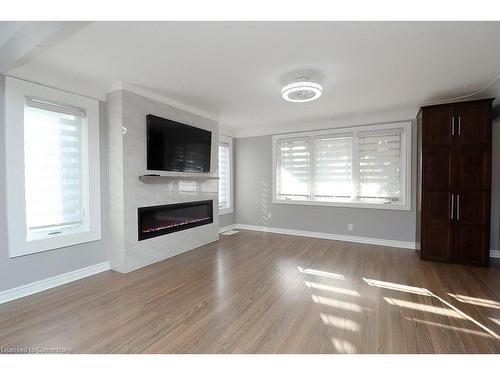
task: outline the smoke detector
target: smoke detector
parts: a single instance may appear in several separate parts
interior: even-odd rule
[[[309,102],[314,100],[320,97],[322,93],[322,86],[317,83],[311,81],[306,77],[299,77],[294,82],[284,86],[281,92],[283,99],[287,101],[294,102]]]

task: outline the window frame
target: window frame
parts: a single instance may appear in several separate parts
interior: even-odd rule
[[[343,127],[321,130],[273,135],[272,142],[273,203],[278,204],[301,205],[335,207],[362,208],[392,210],[400,210],[411,211],[411,172],[412,150],[412,125],[411,121]],[[402,139],[401,138],[402,172],[401,191],[403,192],[401,203],[393,203],[389,204],[379,203],[372,203],[355,201],[345,202],[338,202],[312,199],[286,199],[278,198],[278,176],[277,143],[279,140],[292,138],[309,138],[310,146],[311,164],[310,168],[311,174],[310,178],[311,184],[314,184],[314,170],[315,160],[314,138],[319,136],[332,135],[352,134],[353,138],[352,149],[352,158],[353,182],[359,186],[357,175],[358,175],[359,161],[357,149],[359,139],[357,134],[361,132],[380,131],[390,130],[392,129],[401,129]]]
[[[99,100],[97,100],[14,78],[5,77],[5,121],[7,196],[7,221],[9,254],[11,258],[67,247],[101,239],[101,205],[100,180]],[[26,203],[24,159],[24,114],[25,98],[35,98],[49,102],[84,109],[86,114],[85,128],[82,137],[84,150],[82,154],[84,164],[83,173],[84,193],[86,200],[84,204],[85,212],[84,223],[78,228],[72,228],[56,234],[43,236],[28,240],[28,232],[26,220]]]
[[[234,212],[233,195],[234,193],[233,184],[233,139],[234,138],[220,134],[219,137],[218,147],[217,151],[219,151],[220,143],[224,143],[229,145],[229,198],[228,196],[229,203],[229,207],[223,208],[219,208],[219,216],[229,214]],[[217,165],[218,171],[219,174],[219,165]]]

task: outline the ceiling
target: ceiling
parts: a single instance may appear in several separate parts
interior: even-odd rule
[[[82,24],[37,45],[36,49],[12,66],[6,73],[101,98],[119,81],[131,84],[211,114],[219,120],[223,128],[238,136],[272,133],[288,129],[305,130],[330,119],[347,119],[366,114],[364,122],[376,117],[369,114],[395,112],[399,117],[414,116],[420,103],[462,95],[482,88],[500,73],[500,22],[91,22]],[[292,103],[284,101],[279,94],[282,86],[305,73],[323,86],[323,94],[317,101],[306,103]],[[496,85],[482,95],[493,95],[498,90]]]

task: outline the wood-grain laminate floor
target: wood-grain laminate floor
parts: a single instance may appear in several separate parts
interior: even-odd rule
[[[275,234],[241,231],[236,235],[222,236],[219,241],[128,274],[109,271],[21,299],[0,305],[0,344],[3,348],[16,347],[68,348],[75,352],[110,353],[500,353],[500,268],[492,265],[489,269],[420,261],[415,251]]]

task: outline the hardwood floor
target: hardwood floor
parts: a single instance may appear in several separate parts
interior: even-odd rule
[[[0,346],[67,348],[74,352],[109,353],[500,353],[500,267],[492,265],[489,269],[421,261],[415,251],[275,234],[241,231],[236,235],[224,236],[217,242],[128,274],[109,271],[28,297],[0,305]]]

